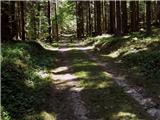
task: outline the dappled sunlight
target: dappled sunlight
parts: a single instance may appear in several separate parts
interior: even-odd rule
[[[114,36],[110,34],[103,34],[101,35],[96,37],[96,39],[108,38]]]
[[[79,78],[88,78],[89,76],[89,72],[85,71],[79,71],[75,73],[78,77],[79,75]]]
[[[106,55],[102,55],[102,57],[108,56],[107,57],[115,58],[119,56],[121,54],[117,51],[113,51],[115,52],[111,52],[110,54]]]
[[[57,73],[63,72],[68,70],[70,68],[67,66],[63,66],[56,68],[50,71],[56,74]]]
[[[118,112],[117,114],[113,115],[112,119],[114,120],[118,120],[116,119],[121,120],[137,120],[138,118],[134,113],[126,112]]]
[[[36,87],[35,86],[34,82],[30,80],[25,80],[24,83],[27,87],[32,88]]]
[[[42,115],[43,120],[57,120],[56,117],[55,113],[49,113],[45,111],[41,112],[41,117]]]
[[[50,76],[55,80],[63,80],[61,81],[70,80],[74,80],[78,78],[78,77],[72,74],[68,73],[66,74],[62,74],[54,75],[54,74]]]
[[[49,73],[45,70],[38,70],[34,73],[43,79],[47,78],[48,76],[49,78]]]
[[[81,62],[79,63],[78,63],[73,64],[77,67],[86,67],[84,66],[91,67],[96,67],[98,65],[96,63],[88,61],[85,61],[81,60],[83,61],[79,60],[74,60],[77,62]]]
[[[92,46],[87,46],[89,47],[80,47],[66,48],[61,48],[57,51],[66,52],[67,51],[78,50],[82,51],[91,50],[95,47]]]

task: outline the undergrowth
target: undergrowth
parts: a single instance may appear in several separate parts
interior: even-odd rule
[[[47,96],[49,95],[49,90],[51,83],[48,72],[49,69],[56,66],[54,63],[56,53],[51,51],[45,50],[42,46],[37,43],[33,42],[31,42],[21,43],[23,42],[11,43],[12,42],[3,44],[2,45],[1,67],[2,71],[1,75],[2,97],[1,101],[2,119],[5,120],[19,119],[23,120],[23,119],[27,120],[27,116],[31,116],[35,114],[39,114],[43,109],[47,100]],[[34,119],[42,120],[42,116],[37,115]]]

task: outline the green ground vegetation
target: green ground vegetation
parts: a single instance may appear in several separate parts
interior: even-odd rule
[[[2,112],[2,119],[5,120],[19,119],[23,120],[29,120],[34,119],[39,120],[44,119],[44,115],[43,111],[45,111],[46,103],[48,102],[46,102],[50,93],[49,92],[52,82],[49,76],[49,72],[48,71],[52,68],[56,67],[55,63],[57,54],[58,53],[47,50],[46,50],[39,44],[35,42],[10,42],[8,43],[2,44],[2,54],[1,58],[2,76],[1,82],[2,86],[2,108],[1,106]]]
[[[125,36],[120,37],[110,36],[108,35],[103,37],[103,36],[96,37],[94,38],[90,38],[84,42],[88,45],[93,45],[95,46],[94,53],[97,53],[97,57],[98,56],[100,61],[107,62],[110,67],[115,70],[120,74],[125,75],[128,80],[132,83],[136,84],[145,88],[148,93],[156,99],[154,100],[160,100],[160,86],[159,88],[160,80],[160,34],[159,36],[160,30],[158,29],[154,29],[154,33],[152,36],[148,36],[143,33],[138,32],[136,33],[132,33]]]

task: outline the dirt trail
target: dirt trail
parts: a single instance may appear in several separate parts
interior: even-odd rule
[[[67,113],[69,117],[72,113],[72,118],[68,117],[69,118],[65,120],[90,120],[87,117],[87,115],[89,111],[86,109],[84,101],[82,101],[81,97],[80,92],[82,89],[79,85],[78,77],[73,74],[73,70],[72,67],[67,59],[67,55],[70,54],[62,48],[60,50],[59,48],[61,60],[59,66],[60,64],[60,66],[52,71],[53,72],[52,77],[54,79],[54,83],[56,87],[56,89],[61,91],[66,90],[67,90],[67,97],[65,107],[67,107],[67,110],[71,110],[67,112]],[[62,119],[64,120],[64,118]],[[62,120],[61,118],[60,120]]]
[[[110,74],[115,82],[122,88],[123,88],[124,92],[133,98],[144,110],[145,111],[150,115],[153,120],[160,120],[160,103],[157,103],[157,101],[153,101],[155,100],[150,96],[148,95],[146,91],[143,87],[139,87],[139,86],[128,83],[124,76],[119,76],[118,73],[117,73],[112,69],[107,67],[107,63],[101,62],[98,58],[88,51],[85,51],[85,52],[89,57],[89,59],[91,59],[95,61],[95,62],[106,70],[106,72]]]
[[[112,69],[107,67],[107,63],[104,63],[102,62],[91,53],[90,50],[93,48],[91,47],[79,47],[65,48],[61,47],[61,49],[57,50],[60,52],[62,61],[61,62],[61,66],[53,71],[53,76],[52,76],[55,81],[56,82],[54,82],[58,90],[59,89],[63,89],[68,88],[67,106],[71,108],[70,114],[74,113],[74,118],[65,120],[89,120],[89,118],[87,118],[87,114],[90,112],[85,108],[86,104],[82,101],[80,93],[80,91],[83,89],[79,87],[79,84],[78,77],[72,74],[74,72],[71,65],[67,59],[67,57],[72,50],[74,49],[82,51],[86,54],[88,55],[88,59],[94,60],[98,65],[104,68],[105,68],[106,72],[107,72],[112,75],[113,80],[122,88],[123,88],[124,92],[133,98],[144,110],[145,111],[150,115],[153,120],[160,120],[160,108],[159,103],[156,103],[146,92],[144,88],[138,86],[132,85],[129,84],[126,79],[122,76],[117,76],[117,73],[113,70]]]

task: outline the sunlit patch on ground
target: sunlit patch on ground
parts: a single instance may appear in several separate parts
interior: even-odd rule
[[[89,47],[80,47],[68,48],[62,48],[58,50],[62,52],[68,51],[75,50],[87,51],[85,50],[91,50],[95,47],[91,46],[87,46]]]
[[[77,79],[77,76],[76,76],[72,74],[68,73],[66,74],[61,74],[55,75],[51,75],[54,80],[63,80],[61,81],[69,80],[73,80]]]
[[[45,111],[41,113],[41,115],[43,119],[44,120],[57,120],[56,117],[57,116],[53,113],[49,113]]]
[[[26,86],[31,87],[29,88],[34,88],[34,86],[35,86],[33,81],[29,80],[25,80],[24,82]]]
[[[101,35],[96,37],[96,39],[99,39],[112,37],[112,35],[108,34],[103,34]]]
[[[49,76],[48,72],[44,70],[39,70],[41,71],[37,71],[36,74],[42,78],[44,79],[45,78],[49,77]]]
[[[116,120],[138,120],[137,116],[135,114],[127,112],[118,112],[117,114],[113,115],[113,118],[111,119]]]
[[[81,71],[74,73],[78,76],[80,77],[78,78],[88,78],[89,76],[89,72],[85,71]]]
[[[62,66],[57,68],[56,67],[53,71],[52,69],[51,72],[56,73],[67,71],[69,69],[68,66]]]

